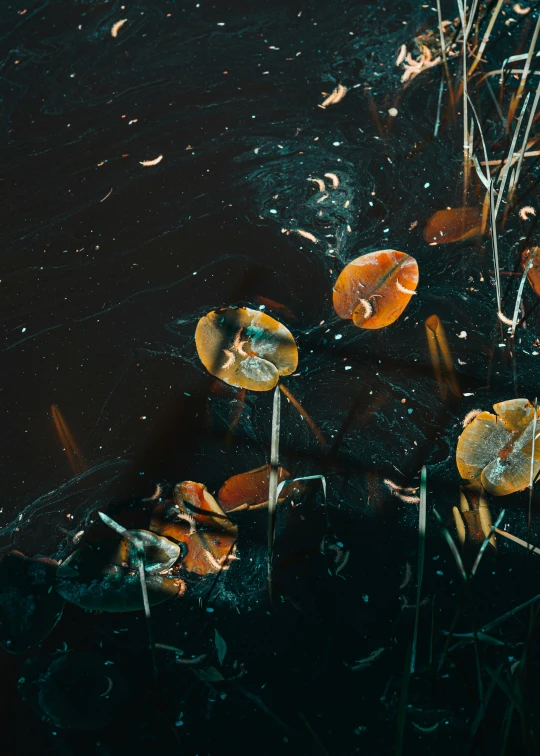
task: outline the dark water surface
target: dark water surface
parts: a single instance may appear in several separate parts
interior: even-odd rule
[[[55,1],[29,4],[0,2],[2,205],[0,223],[3,436],[0,547],[64,560],[74,549],[72,538],[95,522],[97,510],[128,513],[126,526],[148,527],[149,498],[159,483],[165,499],[179,480],[201,481],[214,493],[228,477],[269,463],[272,393],[240,393],[209,376],[197,356],[193,335],[199,318],[216,307],[240,305],[264,309],[289,327],[299,345],[299,370],[284,381],[327,440],[323,447],[292,405],[283,399],[280,462],[293,476],[324,475],[328,486],[327,510],[317,482],[278,514],[273,604],[266,586],[266,517],[240,520],[239,558],[217,580],[188,578],[185,596],[152,608],[153,640],[182,650],[186,658],[207,653],[203,668],[217,670],[224,679],[201,678],[169,652],[157,651],[158,679],[153,674],[144,614],[86,612],[71,603],[46,641],[20,656],[1,652],[5,754],[113,754],[121,749],[192,754],[301,754],[472,753],[539,753],[538,702],[532,692],[539,670],[535,605],[491,632],[490,639],[442,655],[447,631],[471,633],[538,593],[540,558],[503,538],[487,551],[473,583],[466,589],[433,511],[434,505],[455,538],[451,508],[460,502],[455,447],[466,413],[510,398],[538,396],[538,309],[519,328],[511,351],[497,319],[491,241],[486,237],[432,247],[423,239],[424,224],[436,210],[461,205],[463,189],[461,105],[451,108],[445,88],[438,137],[433,137],[442,67],[425,71],[404,88],[395,61],[401,45],[438,24],[431,4],[406,0],[385,3],[338,1],[230,3]],[[403,250],[419,261],[420,285],[401,319],[385,330],[361,330],[334,315],[331,289],[342,267],[359,255],[385,248]],[[65,684],[77,706],[92,713],[91,670],[107,665],[114,715],[93,713],[83,725],[63,729],[38,703],[50,663],[67,651],[82,653]],[[415,619],[418,504],[398,499],[383,481],[418,489],[422,465],[427,467],[428,522],[416,671],[406,675]],[[528,49],[536,21],[535,3],[521,3],[534,12],[520,16],[507,7],[487,56],[485,71],[499,68],[505,57]],[[424,321],[435,313],[444,324],[462,396],[441,395],[430,359]],[[501,271],[518,272],[520,253],[535,237],[536,220],[522,221],[514,209],[499,233]],[[492,155],[506,156],[510,139],[485,85],[473,97]],[[502,528],[527,539],[528,493],[490,499],[492,521],[506,508]],[[525,164],[516,206],[538,205],[536,158]],[[511,317],[520,276],[503,275],[503,310]],[[323,203],[315,181],[328,172],[340,178]],[[341,103],[324,109],[317,107],[339,83],[349,88]],[[77,454],[67,454],[57,424],[67,428]],[[513,663],[526,657],[522,685],[517,688]],[[216,656],[216,629],[227,645],[222,666]],[[533,499],[532,542],[538,543],[536,493]],[[524,310],[533,308],[537,296],[525,286]],[[455,19],[458,8],[443,2],[443,18]],[[336,575],[336,547],[349,561]],[[112,25],[128,19],[112,38]]]

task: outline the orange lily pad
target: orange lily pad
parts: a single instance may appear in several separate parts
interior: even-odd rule
[[[347,265],[337,279],[333,292],[333,304],[338,317],[345,319],[352,319],[356,326],[365,329],[377,329],[385,327],[396,321],[405,309],[411,298],[415,294],[419,276],[417,261],[405,253],[395,250],[382,250],[360,256]]]
[[[527,278],[532,288],[537,295],[540,296],[540,250],[537,246],[533,248],[529,248],[524,250],[521,257],[521,261],[522,269],[525,270],[530,260],[532,254],[536,252],[532,264],[527,273]]]
[[[496,415],[486,411],[479,414],[464,430],[458,440],[456,451],[456,462],[461,477],[467,480],[479,480],[489,494],[497,496],[506,495],[525,488],[529,484],[530,478],[533,441],[534,407],[527,399],[513,399],[493,405]],[[533,479],[540,469],[540,439],[536,438],[534,446]],[[540,433],[540,423],[537,418],[537,437]]]
[[[150,529],[154,532],[172,539],[178,543],[184,545],[185,553],[181,561],[181,565],[186,571],[202,576],[216,573],[224,569],[228,569],[231,561],[235,556],[235,545],[237,538],[237,528],[227,520],[227,529],[223,529],[223,520],[214,520],[212,529],[205,530],[200,519],[177,506],[169,507],[160,502],[153,510],[150,525]]]
[[[255,391],[267,391],[275,387],[280,377],[292,374],[296,369],[298,362],[298,350],[294,338],[288,329],[272,317],[260,311],[243,307],[239,308],[225,308],[213,311],[201,318],[197,326],[195,337],[197,352],[203,364],[210,374],[230,385]]]
[[[220,507],[226,512],[237,511],[247,509],[257,509],[267,507],[268,503],[269,480],[271,465],[265,465],[251,471],[235,475],[228,479],[219,490],[217,497]],[[299,484],[292,482],[284,487],[278,503],[283,502],[289,496],[296,492],[300,492],[301,488]],[[278,484],[291,477],[288,471],[279,466],[278,471]]]
[[[447,244],[479,236],[483,233],[482,222],[482,211],[476,208],[467,207],[439,210],[428,221],[424,229],[424,239],[431,244]]]

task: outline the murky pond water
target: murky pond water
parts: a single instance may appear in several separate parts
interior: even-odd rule
[[[437,4],[349,2],[134,3],[76,1],[3,4],[1,141],[4,199],[1,212],[3,453],[0,522],[0,637],[9,753],[109,754],[122,747],[204,755],[228,751],[271,754],[539,753],[536,697],[539,554],[526,546],[539,544],[537,491],[530,485],[540,462],[535,446],[540,346],[536,250],[538,201],[536,3],[476,3],[467,41],[469,162],[463,160],[462,27],[458,3],[442,1],[439,31]],[[455,461],[459,436],[464,462]],[[506,172],[506,155],[518,153]]]

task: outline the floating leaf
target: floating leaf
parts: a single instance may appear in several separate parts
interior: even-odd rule
[[[496,415],[486,411],[479,414],[464,430],[459,438],[456,451],[456,462],[461,477],[467,480],[479,480],[488,492],[497,496],[506,495],[524,488],[529,484],[531,471],[531,457],[533,445],[534,407],[527,399],[513,399],[493,405]],[[533,478],[540,469],[540,444],[536,441],[534,451]]]
[[[22,668],[22,675],[19,681],[18,690],[24,701],[34,709],[42,718],[46,718],[56,727],[71,729],[92,730],[101,728],[111,722],[125,702],[128,690],[122,677],[112,664],[97,656],[76,651],[69,651],[54,657],[41,657],[27,660]]]
[[[215,644],[219,663],[222,665],[225,656],[227,651],[227,644],[216,628],[215,633]]]
[[[402,252],[394,250],[382,250],[358,257],[346,266],[337,279],[333,292],[333,300],[334,308],[338,316],[344,319],[352,319],[355,325],[364,329],[378,329],[390,325],[400,316],[415,293],[419,278],[417,262],[414,258]]]
[[[213,574],[229,568],[231,560],[235,558],[235,545],[237,538],[237,528],[230,521],[216,518],[211,529],[206,529],[195,519],[195,515],[176,506],[168,507],[160,502],[153,510],[150,525],[150,530],[173,539],[178,543],[182,544],[185,552],[181,562],[182,568],[189,572],[203,576]]]
[[[44,557],[28,558],[19,552],[13,551],[4,555],[0,563],[0,644],[10,653],[22,653],[37,645],[50,633],[61,617],[65,601],[52,590],[57,570],[57,562]]]
[[[226,512],[237,511],[245,509],[256,509],[268,507],[269,480],[271,465],[265,465],[256,469],[233,476],[226,481],[218,492],[217,498],[220,506]],[[287,497],[301,490],[301,486],[291,483],[283,489],[279,502],[283,502]],[[278,466],[278,484],[291,478],[290,472]]]
[[[524,250],[521,257],[521,261],[522,269],[525,271],[532,255],[536,252],[533,262],[527,273],[527,278],[532,288],[537,295],[540,296],[540,251],[538,247],[532,247]]]
[[[67,600],[85,609],[113,612],[136,611],[143,609],[144,605],[139,573],[138,569],[130,569],[119,564],[119,544],[113,540],[104,541],[98,548],[86,546],[77,550],[60,565],[57,571],[56,591]],[[146,576],[146,583],[150,605],[155,605],[184,593],[185,585],[181,579],[149,572]]]
[[[230,385],[255,391],[268,391],[275,387],[280,376],[290,375],[295,371],[298,363],[298,351],[294,338],[288,329],[276,320],[263,312],[243,307],[241,308],[224,308],[210,312],[199,321],[195,333],[196,346],[199,357],[209,373]]]
[[[442,244],[451,243],[479,236],[483,233],[482,210],[469,207],[446,209],[438,211],[428,220],[424,230],[424,239],[431,244]]]

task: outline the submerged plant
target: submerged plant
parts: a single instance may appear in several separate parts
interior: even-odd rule
[[[536,434],[535,409],[528,399],[512,399],[494,405],[495,414],[485,411],[477,415],[465,428],[459,438],[456,450],[456,463],[462,479],[480,482],[488,493],[497,496],[507,495],[524,488],[529,485],[540,469],[540,444],[536,442]]]
[[[415,294],[419,276],[417,261],[405,253],[392,249],[373,252],[360,256],[347,265],[338,277],[333,290],[333,304],[338,317],[345,319],[351,319],[356,326],[363,329],[377,329],[385,327],[396,321],[404,311],[411,298]]]
[[[231,307],[212,311],[199,320],[195,336],[196,346],[199,357],[210,374],[222,380],[229,385],[255,391],[268,391],[275,387],[280,377],[292,374],[296,369],[298,362],[298,350],[294,338],[288,329],[272,317],[260,311],[244,307],[238,308]]]

